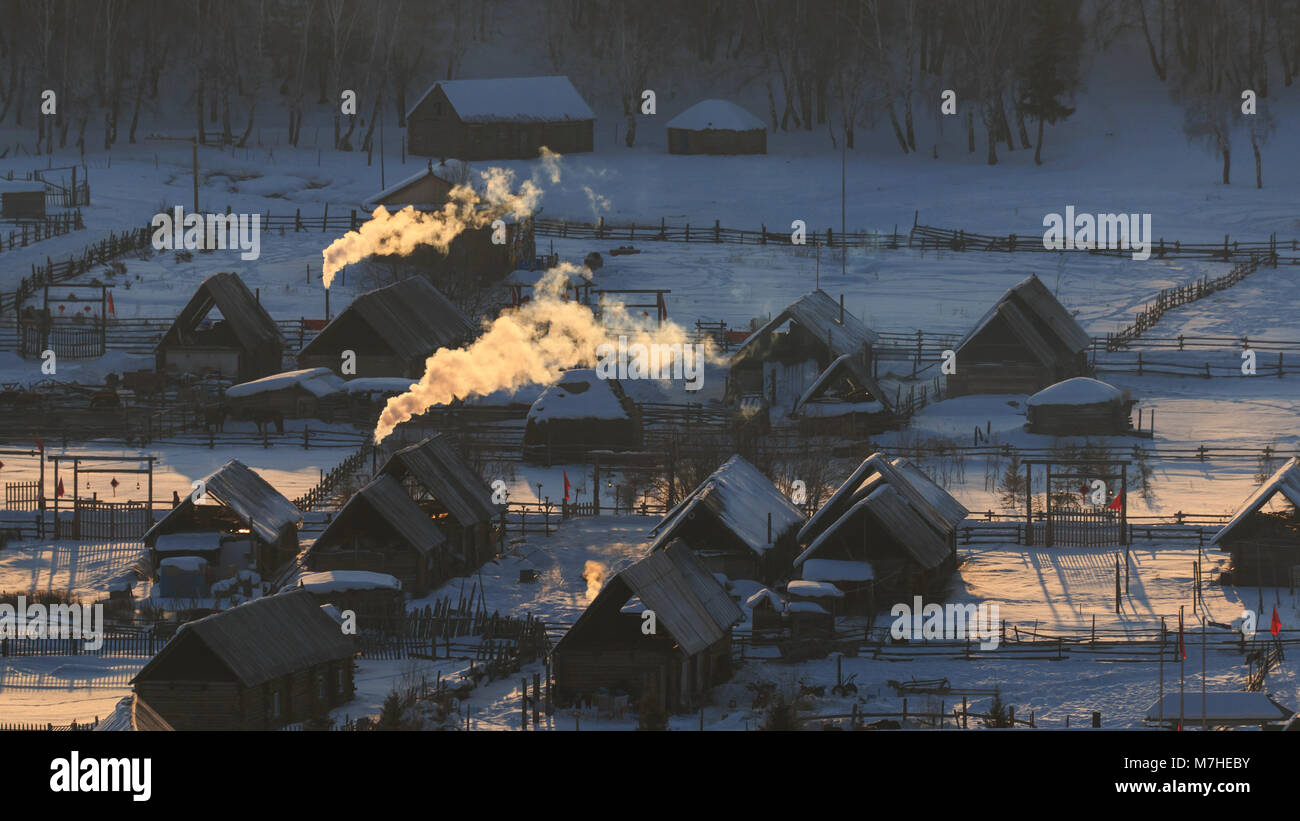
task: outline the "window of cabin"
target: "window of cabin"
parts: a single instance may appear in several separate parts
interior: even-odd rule
[[[336,671],[336,680],[337,694],[342,695],[344,691],[344,671],[340,669]]]
[[[326,685],[324,674],[318,676],[318,697],[322,702],[327,698]]]
[[[272,694],[272,701],[271,710],[273,719],[281,716],[281,704],[280,691],[275,689]]]
[[[441,117],[443,113],[443,107],[441,102],[435,102],[433,105],[433,113],[435,117]]]

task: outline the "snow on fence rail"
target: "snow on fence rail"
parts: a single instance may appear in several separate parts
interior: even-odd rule
[[[88,731],[95,730],[100,719],[96,717],[93,722],[79,723],[74,721],[69,724],[61,724],[30,722],[0,722],[0,732],[12,731],[19,732],[48,732]]]

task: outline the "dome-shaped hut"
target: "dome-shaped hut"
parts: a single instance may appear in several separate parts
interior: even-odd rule
[[[667,126],[669,154],[766,154],[766,131],[764,123],[751,113],[729,101],[712,99],[702,101],[689,108],[670,121]]]
[[[1113,386],[1095,379],[1084,377],[1075,377],[1054,384],[1032,395],[1026,402],[1029,432],[1060,436],[1075,435],[1122,435],[1131,432],[1131,408],[1135,401]]]

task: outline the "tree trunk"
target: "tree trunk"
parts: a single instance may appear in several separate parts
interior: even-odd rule
[[[988,112],[985,117],[985,121],[987,137],[987,154],[986,163],[991,166],[997,164],[996,146],[997,142],[997,120],[996,115],[992,112]]]
[[[1251,134],[1251,144],[1255,162],[1256,177],[1257,189],[1262,189],[1262,160],[1257,138],[1255,133],[1252,129]]]
[[[1042,165],[1041,154],[1044,132],[1044,122],[1042,118],[1038,118],[1038,128],[1037,139],[1035,149],[1035,165]]]
[[[1230,170],[1231,156],[1230,149],[1226,147],[1222,148],[1223,160],[1222,184],[1226,185],[1230,184]]]
[[[1023,110],[1017,106],[1016,109],[1016,120],[1021,144],[1021,148],[1026,150],[1030,148],[1031,144],[1028,137]]]
[[[888,106],[889,119],[895,136],[904,154],[909,154],[909,149],[908,144],[899,122],[892,101]]]
[[[237,143],[237,147],[246,147],[254,126],[255,116],[256,102],[255,98],[250,98],[249,112],[247,125],[243,133]]]
[[[975,130],[973,122],[973,113],[972,108],[968,106],[967,115],[967,119],[968,153],[975,153],[976,149],[976,141]]]
[[[136,144],[136,132],[138,125],[141,106],[144,93],[144,89],[143,82],[137,82],[136,92],[132,116],[129,128],[129,144]]]
[[[198,139],[201,144],[205,142],[206,138],[204,124],[204,81],[200,79],[197,86],[196,95],[196,126]]]

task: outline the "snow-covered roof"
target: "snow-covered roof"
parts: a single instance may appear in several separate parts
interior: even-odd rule
[[[874,580],[874,568],[869,562],[863,561],[837,560],[827,559],[809,559],[802,564],[801,573],[804,580],[831,582],[841,581],[852,582]]]
[[[729,130],[736,131],[765,130],[765,123],[743,108],[729,101],[716,99],[708,99],[695,104],[678,115],[667,124],[667,128],[689,130]]]
[[[1122,392],[1113,386],[1101,381],[1086,377],[1075,377],[1054,384],[1030,396],[1027,402],[1027,406],[1058,405],[1081,405],[1105,403],[1122,399]]]
[[[768,516],[771,515],[771,533],[773,542],[803,522],[803,515],[758,469],[738,455],[733,455],[685,499],[670,511],[657,526],[658,535],[650,545],[651,552],[670,543],[679,526],[695,516],[698,510],[710,511],[720,524],[756,553],[760,555],[773,545],[768,540]]]
[[[793,580],[787,583],[787,593],[791,596],[797,596],[807,598],[841,598],[846,594],[834,585],[827,582],[807,580]]]
[[[1267,692],[1208,692],[1204,694],[1204,711],[1201,693],[1192,691],[1184,694],[1172,692],[1166,694],[1149,708],[1146,717],[1149,721],[1177,722],[1181,713],[1185,726],[1194,727],[1203,719],[1212,724],[1254,724],[1281,721],[1291,717],[1295,712],[1274,701]]]
[[[513,78],[443,80],[434,84],[411,106],[408,116],[416,111],[434,89],[440,87],[461,121],[468,123],[507,122],[545,122],[594,120],[596,116],[566,75]]]
[[[1237,510],[1227,524],[1211,539],[1211,544],[1218,544],[1243,522],[1263,507],[1273,496],[1279,492],[1296,507],[1300,509],[1300,460],[1293,456],[1285,463],[1259,488],[1247,498]]]
[[[401,590],[402,585],[400,580],[388,574],[368,571],[350,570],[334,570],[308,573],[301,576],[298,581],[298,586],[316,594],[331,592],[358,590],[385,589]]]
[[[420,508],[397,479],[386,473],[380,473],[351,497],[313,543],[311,551],[337,549],[342,538],[359,528],[369,529],[375,521],[372,515],[377,516],[423,557],[446,542],[446,537],[427,513]]]
[[[241,398],[265,392],[281,390],[299,386],[319,398],[345,389],[345,381],[328,368],[312,368],[284,372],[235,385],[227,389],[225,393],[228,398]]]
[[[791,613],[804,613],[824,615],[829,616],[830,614],[825,608],[814,602],[802,601],[800,602],[790,602],[787,606],[787,611]]]
[[[733,365],[751,353],[750,348],[790,320],[800,324],[815,338],[827,344],[831,354],[837,358],[846,355],[861,355],[865,345],[875,342],[879,336],[847,310],[843,311],[841,320],[841,308],[839,303],[820,289],[802,296],[749,336],[732,357]]]
[[[160,572],[164,569],[171,568],[184,572],[202,572],[207,566],[207,562],[203,557],[189,556],[163,558],[159,564]]]
[[[786,604],[786,600],[776,592],[764,587],[746,598],[744,602],[744,606],[752,610],[761,605],[766,603],[778,611],[782,610]]]
[[[479,523],[494,521],[500,514],[503,507],[492,502],[492,494],[487,483],[480,474],[459,455],[452,440],[444,434],[435,434],[418,443],[404,448],[393,454],[381,469],[379,473],[392,476],[400,482],[412,477],[435,499],[446,508],[460,525],[467,528]]]
[[[159,536],[154,546],[155,551],[161,553],[189,553],[205,551],[219,550],[222,533],[215,531],[204,531],[202,532],[187,532],[167,534]]]
[[[362,377],[346,381],[345,389],[350,393],[360,393],[377,392],[396,395],[408,391],[414,383],[414,380],[403,377]]]
[[[575,369],[562,373],[557,382],[545,389],[531,407],[527,417],[529,422],[539,422],[550,419],[625,419],[630,416],[607,380],[601,379],[593,369]]]
[[[266,480],[238,460],[231,460],[202,480],[205,492],[212,502],[224,505],[230,509],[264,541],[275,542],[284,528],[302,521],[302,514],[295,505],[272,487]],[[146,533],[143,539],[146,545],[152,545],[163,535],[172,531],[178,522],[188,522],[195,502],[187,495],[178,507],[172,509]]]
[[[817,378],[794,404],[792,413],[810,416],[831,416],[849,413],[878,413],[890,409],[885,393],[861,361],[860,354],[845,353],[835,359]],[[838,376],[843,376],[855,385],[870,394],[873,399],[861,401],[847,401],[834,396],[822,396]]]
[[[423,169],[401,181],[368,198],[363,202],[367,206],[381,202],[396,195],[406,188],[428,177],[432,177],[444,183],[451,185],[455,184],[450,178],[454,169],[445,165],[433,166],[431,162]],[[442,205],[442,203],[424,203],[412,201],[399,204],[403,205]],[[390,203],[390,210],[399,203]]]
[[[1000,316],[1025,347],[1046,364],[1052,365],[1062,358],[1086,350],[1091,343],[1091,337],[1038,278],[1033,274],[1007,291],[958,344],[956,350],[960,362],[963,348],[978,336],[996,318]]]

